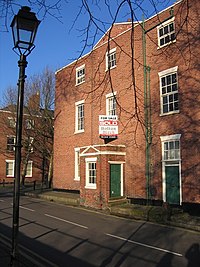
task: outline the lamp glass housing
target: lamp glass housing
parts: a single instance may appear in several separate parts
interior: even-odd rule
[[[29,7],[22,7],[19,11],[17,15],[15,15],[11,24],[13,36],[14,45],[14,49],[18,49],[19,53],[22,54],[29,54],[35,46],[34,45],[34,41],[40,21],[36,18],[35,13],[31,12]]]

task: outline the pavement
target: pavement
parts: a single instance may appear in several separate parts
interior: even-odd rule
[[[162,224],[172,227],[178,227],[183,228],[189,230],[200,232],[200,216],[193,216],[189,213],[185,212],[179,208],[169,208],[157,206],[149,206],[130,204],[127,202],[122,201],[122,202],[117,201],[110,203],[108,209],[99,212],[132,219],[137,220],[147,221],[155,223]],[[56,191],[48,189],[41,190],[41,188],[34,190],[31,188],[24,188],[21,190],[21,194],[31,197],[43,199],[49,201],[60,203],[67,205],[74,206],[87,209],[80,206],[80,201],[79,194],[75,193],[67,192]],[[10,264],[11,255],[10,257],[11,245],[10,240],[6,238],[0,234],[0,267],[14,266]],[[25,252],[19,249],[19,259],[17,259],[17,263],[15,266],[24,267],[32,267],[45,266],[40,260],[36,261],[35,256],[30,253]]]

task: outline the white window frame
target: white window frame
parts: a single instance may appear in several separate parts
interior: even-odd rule
[[[85,184],[86,182],[85,188],[90,189],[95,189],[97,188],[97,184],[95,183],[90,183],[89,180],[90,179],[89,174],[89,167],[90,163],[95,163],[96,165],[97,159],[96,157],[92,158],[87,158],[85,159],[86,165],[86,179]],[[97,179],[97,176],[94,178]]]
[[[179,101],[178,78],[178,66],[159,72],[158,75],[159,75],[160,91],[160,103],[161,111],[160,115],[168,115],[176,113],[179,113],[179,109],[166,112],[163,111],[163,105],[164,105],[163,101],[164,97],[167,97],[168,99],[168,104],[170,103],[169,98],[171,95],[174,99],[174,95],[177,94],[178,94],[178,101],[176,101],[170,102],[174,104],[176,102],[178,102],[178,106],[180,102]],[[176,77],[177,81],[176,82],[177,86],[177,90],[176,91],[166,92],[165,95],[162,91],[162,78],[166,77],[167,75],[171,75],[175,74],[176,72]]]
[[[116,98],[116,92],[113,92],[106,95],[106,115],[117,115],[117,111],[116,107],[117,109]],[[111,104],[110,106],[110,100],[115,101],[115,109],[111,109],[113,110],[110,109]],[[113,111],[114,111],[115,110],[115,112],[110,112]],[[112,104],[114,107],[113,103]]]
[[[33,165],[32,167],[33,163],[32,161],[28,161],[27,168],[26,169],[26,173],[25,177],[32,177],[32,173]],[[30,169],[28,175],[27,173],[29,165],[30,165]]]
[[[15,128],[16,126],[16,118],[12,117],[8,117],[8,123],[10,128]]]
[[[114,48],[106,52],[106,71],[110,69],[112,69],[116,67],[116,48]],[[109,61],[109,57],[112,55],[115,55],[115,60],[112,60],[114,62],[115,61],[115,64],[113,66],[109,66],[111,61]]]
[[[158,26],[157,27],[158,44],[158,49],[159,49],[168,45],[172,43],[176,42],[176,35],[175,38],[175,39],[163,44],[164,45],[160,45],[160,41],[161,39],[171,35],[173,33],[175,34],[175,17],[172,18],[164,22]],[[160,29],[170,25],[172,23],[173,23],[174,29],[172,32],[165,34],[162,36],[160,36]]]
[[[180,149],[180,142],[181,134],[174,134],[176,135],[162,136],[160,137],[162,144],[162,161],[167,162],[174,162],[177,161],[175,162],[179,161],[178,162],[181,160]],[[176,141],[179,141],[179,157],[173,159],[173,158],[166,159],[165,156],[165,143],[174,142]]]
[[[34,127],[35,123],[33,119],[25,119],[25,127],[27,130],[31,130],[35,128]]]
[[[14,172],[15,164],[15,160],[6,160],[6,177],[14,177]],[[10,168],[12,173],[13,174],[7,174],[7,164],[12,164],[12,168]]]
[[[74,149],[75,153],[75,176],[74,180],[79,181],[80,181],[80,148],[76,148]]]
[[[85,106],[85,105],[85,101],[83,100],[76,102],[75,105],[75,133],[80,133],[84,132],[85,120],[85,107],[84,108],[83,124],[83,128],[79,129],[79,118],[80,120],[79,115],[79,106],[81,105]]]
[[[85,64],[81,65],[80,67],[76,68],[76,85],[77,85],[81,84],[85,82]],[[81,73],[82,70],[84,70],[84,73]],[[80,77],[79,75],[80,73]]]
[[[14,152],[15,150],[15,144],[16,140],[15,136],[9,135],[11,136],[7,136],[7,145],[6,150],[9,152]],[[8,149],[8,138],[13,138],[14,142],[13,144],[9,144],[13,149],[11,150]]]

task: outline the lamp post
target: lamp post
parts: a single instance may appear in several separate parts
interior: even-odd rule
[[[40,21],[36,18],[35,13],[31,12],[29,7],[23,6],[19,11],[17,15],[15,15],[11,24],[14,43],[13,49],[20,57],[18,64],[19,68],[18,91],[17,111],[16,126],[16,131],[15,154],[15,171],[14,169],[15,179],[13,197],[13,213],[12,236],[12,241],[11,262],[10,266],[17,266],[18,243],[19,221],[19,210],[20,188],[21,160],[22,135],[23,113],[24,91],[24,84],[26,76],[25,73],[25,69],[27,65],[26,57],[31,53],[35,46],[34,41],[36,34]]]

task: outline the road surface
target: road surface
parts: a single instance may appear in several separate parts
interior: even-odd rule
[[[79,208],[71,207],[38,199],[34,199],[24,196],[20,198],[20,212],[19,245],[21,251],[30,257],[35,261],[35,265],[39,267],[39,262],[43,262],[43,266],[78,267],[91,267],[95,266],[106,267],[172,267],[200,267],[200,233],[178,229],[140,221],[136,221],[103,214],[103,213]],[[6,239],[11,238],[12,216],[12,195],[8,193],[0,196],[0,237]]]

